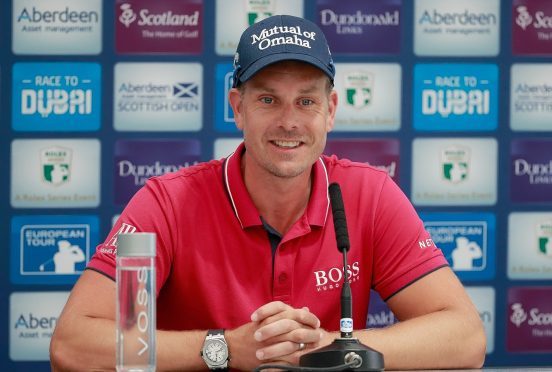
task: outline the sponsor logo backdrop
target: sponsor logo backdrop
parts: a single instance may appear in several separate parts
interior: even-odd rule
[[[241,141],[226,95],[231,84],[233,56],[240,34],[247,26],[275,13],[302,16],[317,22],[327,35],[337,68],[336,85],[340,102],[334,129],[325,150],[385,170],[413,202],[430,233],[467,289],[484,323],[488,339],[487,366],[552,366],[552,62],[552,2],[548,0],[167,0],[8,0],[0,2],[1,45],[0,68],[0,161],[2,165],[0,227],[4,259],[0,260],[0,344],[0,370],[49,371],[48,346],[51,334],[71,287],[129,199],[148,177],[230,154]],[[386,327],[398,320],[376,293],[372,293],[367,327]]]

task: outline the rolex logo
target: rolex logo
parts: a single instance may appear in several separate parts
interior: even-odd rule
[[[373,93],[374,77],[372,73],[366,72],[359,71],[355,72],[351,72],[344,77],[346,93],[346,100],[347,104],[355,108],[360,109],[369,105],[372,101]]]
[[[441,152],[441,169],[443,178],[448,181],[454,184],[457,184],[466,180],[469,172],[470,156],[470,152],[468,148],[459,145],[455,145],[444,149]]]
[[[537,224],[537,230],[538,250],[540,253],[546,256],[552,257],[552,221],[547,221]]]
[[[42,180],[52,185],[57,186],[69,182],[71,170],[72,151],[71,149],[58,146],[54,146],[41,150],[40,154],[42,169]]]

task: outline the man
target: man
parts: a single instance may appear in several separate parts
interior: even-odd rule
[[[115,362],[115,255],[117,231],[144,231],[157,233],[158,332],[157,361],[159,370],[184,370],[226,367],[250,370],[262,363],[298,364],[300,355],[332,342],[338,336],[340,284],[342,258],[336,247],[327,189],[330,182],[340,182],[350,231],[349,268],[353,305],[356,338],[384,354],[387,369],[481,367],[485,352],[485,338],[479,317],[463,288],[449,268],[439,249],[435,247],[407,198],[383,171],[361,164],[322,155],[328,132],[333,128],[338,96],[333,89],[334,67],[324,35],[314,23],[292,16],[273,16],[252,26],[243,33],[235,58],[234,88],[228,93],[238,128],[244,132],[244,143],[227,159],[205,163],[152,179],[132,199],[104,244],[100,245],[89,266],[75,286],[58,323],[50,348],[53,369],[112,368]],[[371,287],[378,291],[401,322],[384,330],[364,330]],[[231,358],[216,364],[200,354],[207,337],[225,338]]]

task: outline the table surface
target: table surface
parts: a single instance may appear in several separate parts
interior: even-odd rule
[[[527,371],[532,372],[552,372],[552,367],[525,367],[521,366],[519,367],[487,367],[480,369],[473,369],[451,370],[446,370],[448,372],[458,371],[467,372],[523,372]],[[444,371],[444,370],[418,370],[415,372],[429,372]],[[397,372],[413,372],[411,371],[394,371]]]

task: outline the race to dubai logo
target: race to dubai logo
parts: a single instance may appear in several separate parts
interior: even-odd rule
[[[275,14],[275,10],[276,0],[245,0],[246,12],[248,25],[250,26],[258,22]]]
[[[552,220],[540,223],[537,226],[538,249],[540,253],[544,254],[544,255],[552,257]]]
[[[527,319],[527,314],[523,308],[522,304],[520,303],[515,303],[511,305],[512,313],[509,320],[519,328]]]
[[[362,72],[353,72],[346,74],[344,78],[347,104],[357,109],[363,108],[367,106],[372,102],[374,85],[374,76],[372,73]]]
[[[516,18],[516,24],[522,28],[524,30],[532,23],[533,19],[529,12],[528,11],[526,6],[518,6],[516,9],[517,13],[518,11],[518,15]]]
[[[461,146],[456,145],[445,148],[441,152],[442,175],[444,179],[454,184],[457,184],[466,180],[468,176],[470,157],[470,153],[469,148]]]
[[[475,116],[488,115],[490,112],[491,90],[488,86],[490,81],[484,80],[478,81],[477,77],[473,76],[463,76],[458,75],[444,77],[436,76],[434,86],[426,88],[422,91],[422,111],[423,115],[438,115],[444,118],[456,115],[468,115]]]
[[[42,179],[47,183],[57,186],[69,182],[71,170],[72,151],[71,149],[58,146],[53,146],[42,150],[40,154],[42,171]]]
[[[51,114],[58,115],[90,115],[92,112],[92,89],[82,89],[80,88],[70,89],[66,87],[59,89],[45,89],[34,87],[21,89],[21,115],[39,115],[43,118],[48,118]],[[72,76],[75,80],[74,86],[78,84],[78,77]],[[37,76],[34,81],[40,81],[41,76]],[[90,84],[90,79],[85,82]]]
[[[131,7],[131,4],[125,3],[120,6],[120,8],[122,11],[121,15],[119,17],[119,21],[128,28],[137,18],[136,14]]]

